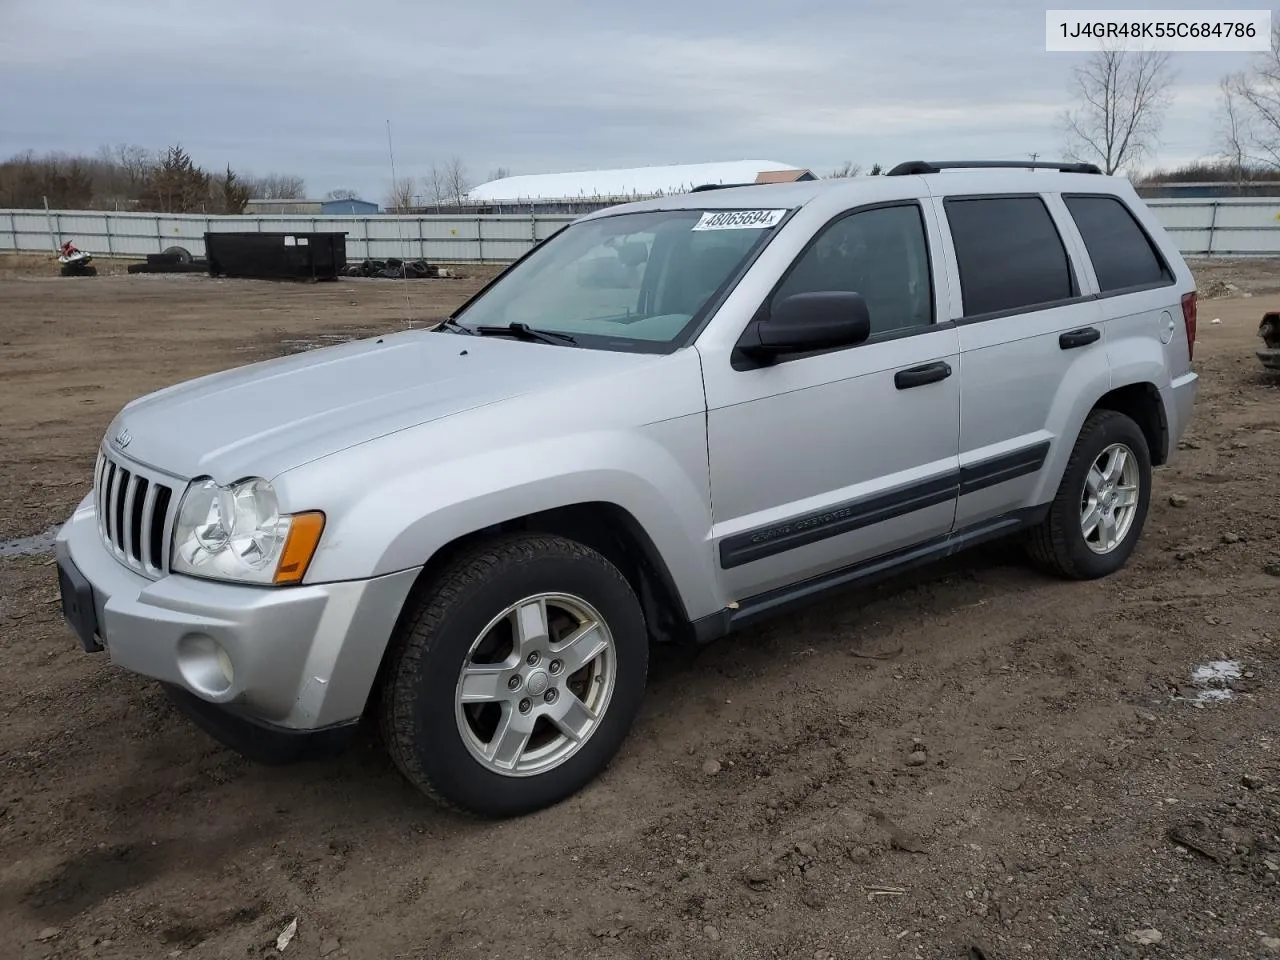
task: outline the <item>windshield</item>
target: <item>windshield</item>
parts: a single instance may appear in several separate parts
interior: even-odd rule
[[[661,349],[677,343],[712,298],[775,231],[784,216],[785,210],[712,210],[686,209],[625,214],[578,222],[552,237],[456,315],[456,321],[468,327],[521,325],[571,335],[578,345],[622,349]]]

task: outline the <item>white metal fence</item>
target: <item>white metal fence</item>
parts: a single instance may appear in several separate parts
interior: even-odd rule
[[[1280,197],[1250,197],[1246,198],[1148,198],[1146,202],[1185,255],[1250,256],[1280,256]]]
[[[137,258],[177,245],[198,257],[205,255],[203,233],[233,231],[282,232],[346,232],[347,259],[421,258],[434,262],[510,262],[575,218],[572,214],[440,215],[406,216],[215,216],[73,211],[0,210],[0,252],[51,252],[56,244],[68,239],[98,256]],[[1280,197],[1195,199],[1155,198],[1146,201],[1186,255],[1255,256],[1280,255]]]
[[[55,246],[68,238],[81,248],[101,257],[139,258],[179,245],[197,257],[205,256],[205,232],[345,232],[347,260],[398,258],[421,258],[433,262],[508,262],[522,256],[536,241],[549,237],[575,217],[564,214],[393,216],[276,216],[270,215],[220,216],[70,211],[0,210],[0,252],[52,252]]]

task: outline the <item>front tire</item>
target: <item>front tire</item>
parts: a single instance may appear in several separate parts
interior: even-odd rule
[[[380,717],[383,737],[393,761],[410,782],[437,801],[476,814],[498,817],[522,815],[557,803],[585,787],[608,765],[628,733],[643,699],[648,663],[648,641],[642,609],[627,580],[606,558],[579,543],[556,536],[524,535],[484,544],[454,559],[409,605],[394,643],[381,690]]]
[[[1149,508],[1152,473],[1149,448],[1144,433],[1131,418],[1114,410],[1096,410],[1086,419],[1074,448],[1048,515],[1030,534],[1027,550],[1038,566],[1065,578],[1083,580],[1108,576],[1124,566],[1137,543]]]

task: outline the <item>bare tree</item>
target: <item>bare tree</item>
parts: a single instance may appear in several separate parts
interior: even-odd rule
[[[1245,79],[1242,74],[1225,76],[1220,83],[1220,94],[1218,114],[1218,150],[1235,173],[1237,185],[1244,179],[1248,159],[1249,123],[1244,104],[1238,90]]]
[[[1248,71],[1228,76],[1222,80],[1223,97],[1220,103],[1220,123],[1226,127],[1227,141],[1223,144],[1230,156],[1240,157],[1241,165],[1258,164],[1273,169],[1280,169],[1280,23],[1273,27],[1270,48],[1266,53],[1260,54]]]
[[[507,178],[512,175],[510,168],[504,166],[500,166],[489,171],[487,178],[490,181],[498,180]]]
[[[410,176],[398,178],[392,182],[391,189],[386,202],[389,212],[403,212],[414,205],[414,199],[417,194],[418,184],[415,177]]]
[[[1072,87],[1077,104],[1062,116],[1068,154],[1075,160],[1097,162],[1109,176],[1135,164],[1156,147],[1165,112],[1171,101],[1171,86],[1174,76],[1169,64],[1169,53],[1147,51],[1135,52],[1105,47],[1073,71]]]
[[[448,201],[448,189],[443,170],[434,163],[423,178],[421,187],[427,201],[438,208]]]
[[[442,167],[440,171],[440,178],[443,185],[446,202],[458,204],[465,202],[471,186],[463,161],[459,157],[453,156]]]
[[[245,180],[254,199],[305,199],[306,190],[304,178],[294,175],[272,173],[261,177],[247,176]]]
[[[359,199],[359,192],[348,188],[340,188],[328,191],[325,195],[325,200],[342,200]]]
[[[456,156],[444,163],[432,165],[423,179],[421,186],[427,203],[437,208],[455,206],[465,203],[471,186],[463,161]]]
[[[860,176],[862,168],[860,164],[856,164],[851,161],[846,160],[842,165],[828,174],[828,178],[850,178]]]
[[[141,145],[121,143],[110,147],[103,147],[99,154],[102,158],[121,169],[128,179],[130,187],[137,188],[143,183],[157,160],[154,153]]]

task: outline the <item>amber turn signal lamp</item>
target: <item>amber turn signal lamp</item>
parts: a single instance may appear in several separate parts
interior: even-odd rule
[[[302,580],[317,548],[325,523],[325,516],[321,511],[293,514],[290,528],[273,582],[277,584],[296,584]]]

